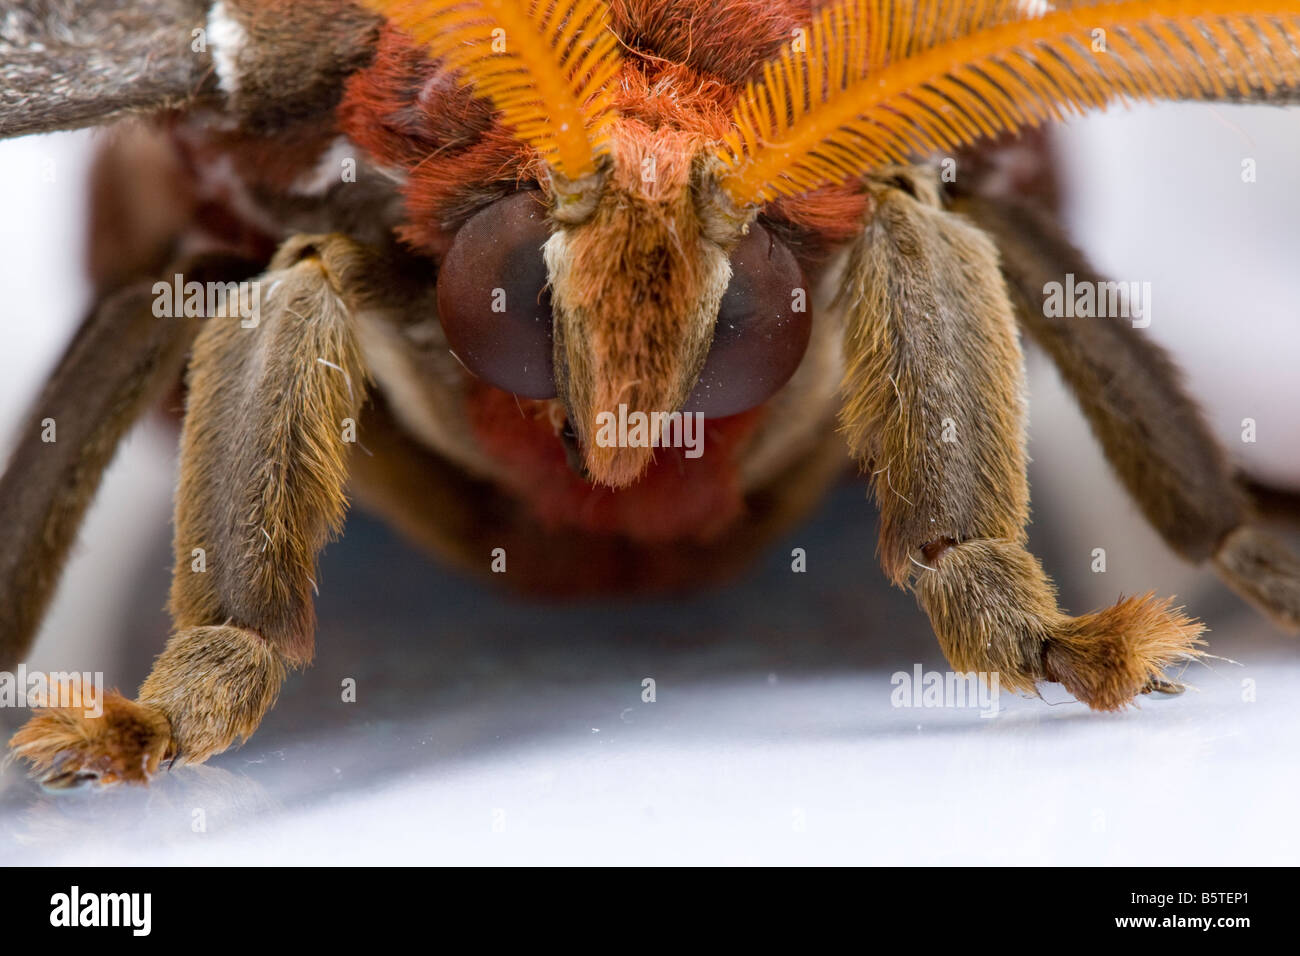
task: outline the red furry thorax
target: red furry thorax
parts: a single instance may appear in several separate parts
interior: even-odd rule
[[[467,409],[474,432],[486,451],[509,468],[509,490],[528,503],[537,519],[550,528],[570,527],[597,534],[619,534],[645,543],[688,539],[705,542],[726,530],[743,516],[743,495],[737,471],[737,451],[762,420],[762,409],[706,422],[702,456],[688,459],[680,448],[658,448],[651,464],[636,484],[618,490],[594,485],[576,474],[567,463],[565,451],[545,402],[521,400],[506,392],[476,382],[467,393]]]

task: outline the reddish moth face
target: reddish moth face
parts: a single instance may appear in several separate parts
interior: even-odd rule
[[[716,418],[736,414],[763,404],[794,374],[808,343],[812,319],[800,266],[788,248],[755,221],[741,226],[713,204],[717,194],[702,153],[682,150],[682,134],[641,135],[631,126],[614,128],[611,158],[581,186],[522,191],[485,207],[462,226],[443,260],[438,281],[439,316],[453,351],[468,369],[485,382],[525,398],[560,399],[592,480],[617,487],[636,481],[654,454],[654,446],[608,447],[592,439],[602,413],[643,412],[653,424],[657,413],[688,412]],[[554,213],[555,194],[567,190],[562,213]]]

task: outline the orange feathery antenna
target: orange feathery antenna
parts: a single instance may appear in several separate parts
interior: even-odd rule
[[[738,205],[758,203],[856,177],[872,169],[1062,117],[1063,112],[1104,106],[1113,99],[1195,99],[1269,92],[1300,83],[1300,0],[1072,0],[1035,4],[1020,0],[846,0],[824,9],[779,57],[765,64],[760,82],[751,82],[734,109],[734,128],[720,148],[721,185]]]
[[[382,14],[458,74],[459,81],[492,102],[516,137],[536,148],[546,162],[571,180],[595,171],[597,157],[604,149],[612,115],[610,82],[620,66],[616,38],[607,25],[607,8],[602,0],[365,0],[368,6]]]

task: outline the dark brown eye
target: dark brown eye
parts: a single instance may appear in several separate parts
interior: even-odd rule
[[[442,262],[437,283],[438,314],[451,349],[470,371],[489,384],[527,398],[554,398],[552,310],[542,247],[552,231],[539,193],[525,191],[496,202],[479,212],[461,227]]]
[[[721,302],[710,351],[698,381],[682,410],[719,418],[753,408],[770,398],[788,381],[800,363],[808,343],[811,325],[808,297],[800,267],[790,250],[755,222],[731,255],[732,277]]]

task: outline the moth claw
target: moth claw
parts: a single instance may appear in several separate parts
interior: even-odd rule
[[[39,786],[43,789],[49,791],[65,791],[77,789],[97,781],[99,777],[97,773],[73,770],[51,772],[38,780]]]
[[[1181,695],[1186,689],[1186,685],[1180,682],[1158,674],[1148,679],[1141,692],[1145,694],[1155,694],[1170,697]]]

